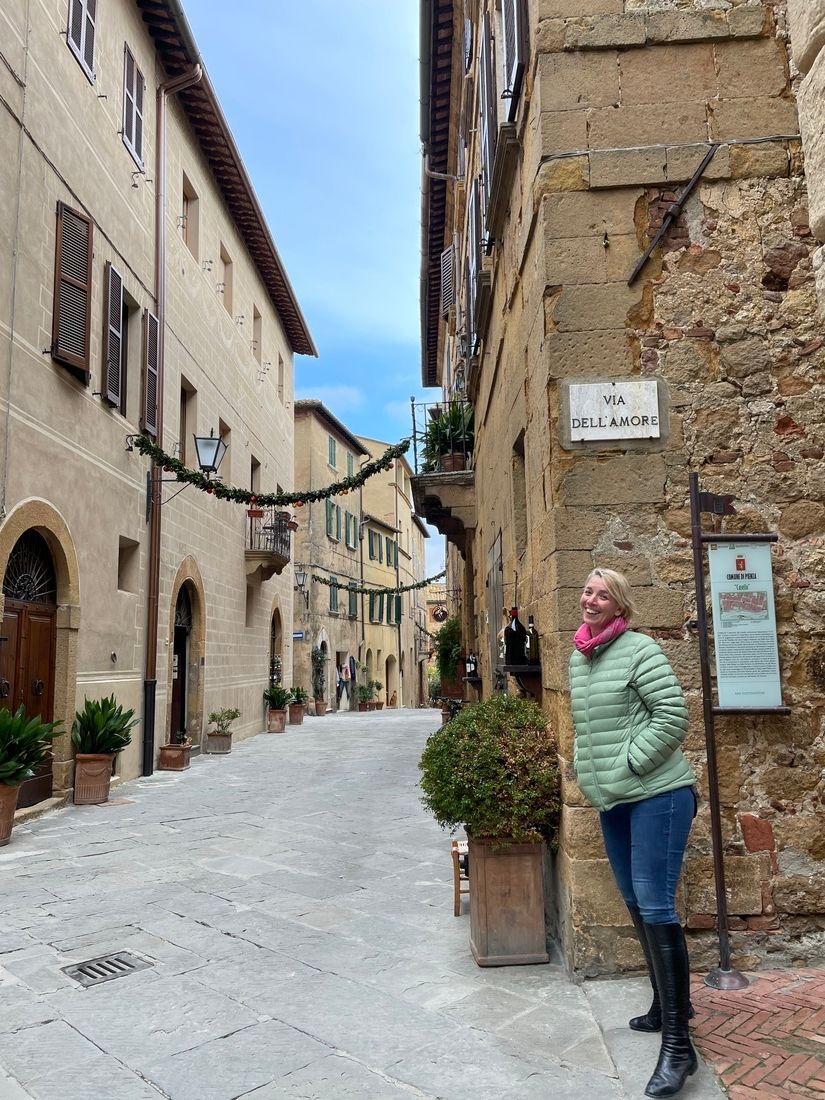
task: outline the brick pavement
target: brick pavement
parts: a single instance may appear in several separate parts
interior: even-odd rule
[[[744,991],[720,991],[709,988],[698,978],[694,978],[692,996],[696,1012],[692,1030],[697,1047],[719,1076],[731,1100],[825,1100],[825,969],[808,968],[748,974],[752,985]]]

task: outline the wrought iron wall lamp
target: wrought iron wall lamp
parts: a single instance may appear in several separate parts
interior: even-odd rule
[[[215,437],[214,429],[210,429],[210,437],[193,436],[197,460],[200,470],[209,479],[216,474],[227,449],[227,444],[219,437]],[[160,485],[164,483],[179,482],[176,477],[154,476],[151,466],[146,475],[146,519],[148,523],[152,499],[152,491],[153,483]],[[158,501],[161,506],[172,500],[190,484],[186,481],[179,489],[164,500],[159,496]],[[133,452],[133,442],[138,436],[133,434],[126,436],[126,452]]]

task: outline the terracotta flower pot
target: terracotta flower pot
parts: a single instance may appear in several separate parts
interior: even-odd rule
[[[263,509],[258,508],[254,507],[247,508],[247,513],[248,517],[253,518],[262,518],[264,514]]]
[[[382,710],[384,707],[384,701],[377,701],[375,705],[377,710]]]
[[[232,732],[207,731],[207,746],[206,750],[208,754],[227,754],[231,752],[232,748]]]
[[[465,468],[465,454],[458,452],[454,453],[448,453],[440,455],[440,464],[442,472],[450,472],[463,471]]]
[[[114,754],[75,754],[74,803],[78,805],[102,804],[108,801]]]
[[[0,783],[0,847],[9,843],[14,821],[14,815],[18,796],[19,786],[12,786]]]
[[[305,710],[305,705],[302,703],[289,703],[289,725],[301,725],[303,722]]]
[[[368,708],[368,704],[365,702],[358,702],[358,712],[366,712]]]
[[[325,700],[315,699],[315,714],[320,717],[325,715],[326,711],[327,704]]]
[[[190,765],[190,753],[191,745],[183,744],[166,744],[159,747],[158,770],[186,770]]]
[[[274,733],[279,733],[284,732],[286,724],[286,718],[287,714],[286,709],[278,709],[268,708],[268,731]]]

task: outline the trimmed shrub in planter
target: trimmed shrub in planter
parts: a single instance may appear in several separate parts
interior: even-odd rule
[[[224,708],[213,712],[208,715],[208,721],[214,725],[214,730],[207,730],[207,754],[226,754],[232,751],[232,732],[230,728],[231,723],[242,715],[238,708]]]

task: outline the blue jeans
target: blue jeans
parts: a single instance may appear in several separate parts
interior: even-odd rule
[[[626,904],[639,910],[645,922],[651,924],[679,923],[679,918],[675,908],[675,893],[682,866],[686,844],[697,805],[692,787],[685,787],[631,803],[625,803],[599,814],[606,852],[617,884]]]

